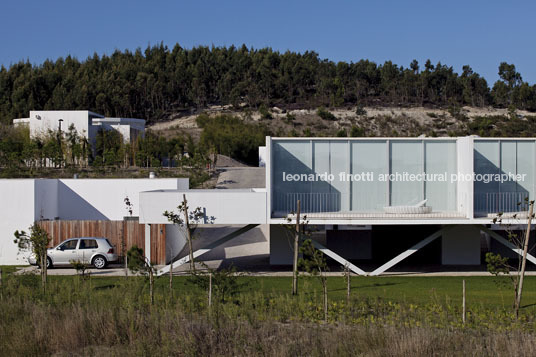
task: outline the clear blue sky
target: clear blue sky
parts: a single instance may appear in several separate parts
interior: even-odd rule
[[[423,1],[340,0],[328,1],[255,1],[181,1],[57,0],[45,1],[3,0],[0,4],[0,64],[6,66],[27,59],[32,63],[40,64],[47,58],[53,59],[70,54],[82,60],[96,52],[109,54],[116,50],[143,48],[162,42],[171,48],[177,42],[184,48],[200,45],[228,46],[245,44],[257,48],[269,46],[280,51],[298,51],[315,50],[321,57],[336,61],[355,61],[367,59],[380,63],[389,60],[406,67],[415,57],[422,66],[428,57],[434,64],[439,61],[453,67],[459,73],[463,64],[468,64],[487,79],[490,86],[498,79],[497,68],[501,61],[513,62],[525,81],[536,84],[536,1],[477,0]]]

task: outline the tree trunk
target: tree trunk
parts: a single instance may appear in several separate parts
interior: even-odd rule
[[[297,201],[296,225],[296,232],[294,242],[294,246],[293,269],[292,293],[291,294],[296,295],[298,290],[297,286],[298,272],[298,254],[300,234],[300,200]]]
[[[193,253],[192,241],[191,232],[189,221],[188,212],[187,202],[185,194],[183,194],[183,207],[185,219],[185,223],[187,234],[187,238],[189,251],[190,265],[190,273],[196,272],[195,271],[195,267]]]
[[[149,267],[149,272],[150,298],[150,304],[153,305],[154,303],[154,277],[152,267]]]
[[[172,259],[170,263],[169,278],[169,285],[171,299],[173,296],[173,261]]]
[[[327,284],[327,277],[323,277],[322,279],[323,291],[323,296],[324,320],[327,324],[328,320],[328,303]]]
[[[42,287],[44,295],[46,293],[47,273],[47,268],[46,263],[47,265],[47,260],[46,247],[45,250],[41,257],[41,263]]]
[[[209,312],[211,308],[212,292],[212,274],[210,271],[209,276],[209,281],[208,298],[208,302]]]
[[[465,280],[463,280],[462,287],[462,321],[464,325],[466,321],[466,287]]]
[[[348,267],[346,267],[347,281],[347,304],[349,308],[350,302],[351,284],[351,278],[350,271]]]
[[[521,269],[518,289],[516,298],[515,309],[516,317],[518,317],[521,300],[522,294],[524,277],[525,273],[527,256],[528,252],[528,247],[530,235],[532,218],[534,205],[534,200],[529,203],[530,206],[528,219],[528,223],[526,233],[523,252]]]

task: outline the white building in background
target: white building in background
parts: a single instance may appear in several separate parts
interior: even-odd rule
[[[124,142],[134,142],[138,136],[143,137],[145,132],[145,119],[123,118],[108,118],[96,113],[90,111],[76,110],[70,110],[68,111],[30,111],[29,118],[21,118],[12,120],[15,126],[25,125],[29,127],[31,137],[37,137],[45,135],[50,131],[60,131],[66,133],[71,125],[73,124],[78,134],[88,139],[89,143],[94,147],[96,141],[96,137],[99,130],[114,130],[118,132],[122,135]]]

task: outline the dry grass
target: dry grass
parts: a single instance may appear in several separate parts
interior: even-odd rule
[[[242,356],[259,355],[280,356],[297,355],[320,356],[353,356],[357,355],[378,356],[482,355],[495,356],[534,356],[536,352],[534,334],[522,332],[508,333],[463,331],[423,328],[408,328],[374,325],[317,324],[291,323],[284,324],[273,321],[245,321],[225,317],[209,318],[204,315],[186,315],[181,310],[133,311],[119,308],[113,311],[98,309],[88,309],[75,305],[60,310],[35,305],[23,307],[25,311],[10,334],[10,338],[1,343],[3,355],[33,355],[54,354],[60,356],[108,354],[112,356],[139,355],[195,356]]]
[[[414,356],[447,355],[536,356],[535,319],[528,313],[518,322],[509,311],[487,308],[471,309],[466,327],[461,324],[459,309],[434,303],[424,304],[396,303],[388,301],[354,298],[349,305],[335,300],[330,306],[329,324],[322,322],[321,298],[313,293],[303,293],[296,297],[288,295],[255,291],[245,291],[227,299],[224,303],[215,302],[211,311],[207,310],[205,292],[193,286],[170,297],[164,283],[157,288],[155,305],[149,305],[146,283],[143,278],[92,279],[88,281],[73,279],[51,279],[45,296],[40,292],[38,276],[9,276],[0,291],[0,356],[32,356],[36,355],[81,356],[103,355],[108,356],[251,356],[255,355],[272,356],[302,355],[313,356]]]

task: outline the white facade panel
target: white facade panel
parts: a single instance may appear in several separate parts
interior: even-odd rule
[[[27,232],[29,228],[33,223],[35,219],[35,197],[34,193],[35,187],[35,179],[1,179],[0,184],[0,265],[27,265],[26,255],[20,255],[17,245],[14,242],[14,232],[17,230],[23,230]]]
[[[200,207],[204,210],[207,223],[220,224],[261,224],[266,223],[266,194],[265,190],[191,190],[187,191],[164,191],[142,192],[140,195],[140,223],[161,224],[165,224],[169,223],[166,217],[162,216],[165,210],[178,212],[177,208],[183,200],[183,195],[185,194],[190,210]]]
[[[59,218],[65,220],[122,220],[124,216],[129,215],[124,202],[125,197],[128,197],[132,205],[133,212],[132,216],[139,216],[139,196],[140,192],[161,189],[184,189],[188,187],[188,179],[171,179],[61,179],[58,183],[58,189],[60,206],[59,211]]]

